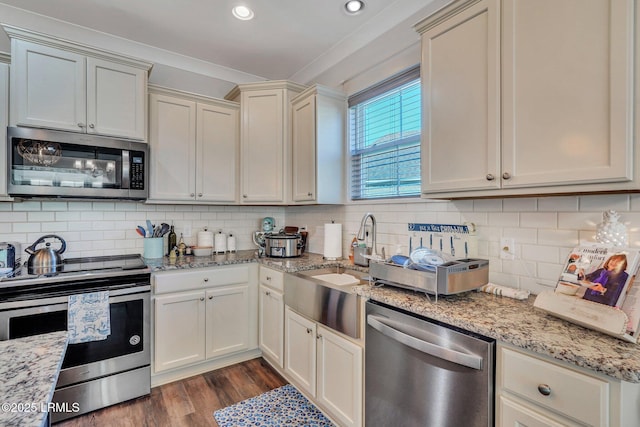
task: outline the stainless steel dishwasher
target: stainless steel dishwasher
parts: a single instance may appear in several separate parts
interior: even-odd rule
[[[484,426],[494,426],[494,394],[495,340],[465,331],[374,301],[368,301],[366,305],[365,398],[365,423],[367,427],[384,426],[467,427]]]

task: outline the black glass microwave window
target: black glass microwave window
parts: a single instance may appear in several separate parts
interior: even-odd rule
[[[20,185],[77,188],[122,188],[122,150],[112,148],[81,145],[21,138],[12,138],[12,169],[10,173],[11,184]]]

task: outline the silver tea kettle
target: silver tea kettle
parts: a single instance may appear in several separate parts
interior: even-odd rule
[[[28,274],[44,275],[49,274],[56,273],[62,270],[63,266],[63,260],[61,255],[66,249],[66,242],[60,237],[56,235],[45,235],[40,238],[30,246],[25,249],[25,252],[30,254],[27,264],[28,270]],[[50,242],[46,242],[44,248],[36,249],[37,245],[44,242],[47,238],[55,238],[61,242],[61,247],[56,250],[52,248]]]

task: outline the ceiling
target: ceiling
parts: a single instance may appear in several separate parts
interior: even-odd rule
[[[91,0],[0,0],[3,4],[151,46],[267,79],[292,79],[304,83],[314,73],[320,73],[425,7],[432,0],[365,0],[366,6],[358,15],[350,16],[344,12],[344,0]],[[255,11],[255,18],[250,21],[239,21],[231,15],[232,6],[245,3]]]

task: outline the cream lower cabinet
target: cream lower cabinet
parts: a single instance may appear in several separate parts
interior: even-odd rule
[[[457,0],[415,26],[422,36],[423,133],[422,148],[422,192],[425,197],[443,198],[613,191],[640,189],[639,156],[635,147],[634,121],[638,118],[637,27],[639,9],[633,0]]]
[[[154,372],[157,373],[186,366],[251,349],[257,346],[255,321],[257,308],[256,299],[251,290],[256,288],[257,265],[249,266],[231,266],[197,269],[187,271],[158,273],[154,274]]]
[[[363,408],[363,351],[362,347],[327,328],[300,315],[286,306],[285,311],[285,373],[295,385],[307,393],[317,405],[342,426],[361,426],[363,422],[362,416]]]
[[[519,349],[499,344],[497,357],[496,380],[496,426],[501,427],[527,426],[531,427],[572,426],[623,427],[640,425],[640,415],[637,402],[640,395],[640,384],[634,384],[599,375]]]
[[[280,369],[284,368],[284,305],[283,282],[283,273],[278,271],[260,266],[259,278],[259,345],[264,357]]]
[[[4,26],[12,41],[12,54],[10,122],[12,126],[30,126],[142,140],[146,140],[147,121],[146,96],[148,74],[151,64],[91,48],[11,27]]]
[[[150,86],[150,101],[149,138],[153,168],[151,168],[149,202],[187,202],[236,204],[238,199],[238,180],[239,158],[238,143],[239,119],[239,107],[236,103],[204,97],[154,86]]]

